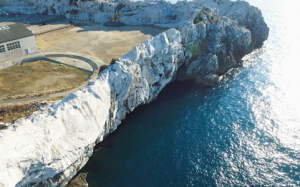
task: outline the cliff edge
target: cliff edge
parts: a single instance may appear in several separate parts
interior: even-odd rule
[[[119,11],[120,20],[128,24],[146,24],[174,27],[154,37],[149,38],[126,54],[120,57],[118,62],[109,66],[96,78],[90,81],[87,86],[54,103],[50,106],[34,113],[29,117],[20,119],[8,128],[0,131],[0,186],[64,186],[85,164],[93,152],[93,147],[109,133],[115,130],[128,113],[132,111],[138,106],[153,101],[164,87],[173,80],[191,80],[208,85],[214,85],[227,70],[240,64],[242,57],[261,45],[268,37],[269,30],[259,10],[242,1],[233,2],[226,0],[203,0],[192,2],[181,2],[174,5],[164,2],[121,2],[123,6]],[[120,2],[100,2],[80,1],[75,5],[68,5],[69,1],[59,0],[46,1],[32,0],[26,1],[8,0],[14,6],[8,6],[0,9],[2,13],[6,12],[36,13],[47,10],[48,14],[71,16],[67,11],[76,7],[77,15],[71,15],[76,18],[85,18],[104,22],[111,18],[103,15],[111,15]],[[161,13],[165,10],[163,15],[149,13],[153,10]],[[44,10],[38,9],[44,5]]]

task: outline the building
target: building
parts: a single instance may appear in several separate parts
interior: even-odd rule
[[[0,27],[0,62],[16,58],[25,55],[36,52],[37,50],[35,38],[34,34],[26,28],[23,24],[18,23],[16,24],[1,26]]]

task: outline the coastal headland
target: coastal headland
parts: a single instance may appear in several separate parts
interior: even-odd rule
[[[158,2],[104,1],[42,1],[32,0],[28,1],[6,0],[11,5],[0,8],[0,14],[20,13],[25,14],[52,14],[74,19],[92,20],[101,23],[106,23],[110,21],[121,22],[130,25],[150,25],[171,28],[154,37],[150,37],[127,53],[120,57],[118,61],[111,64],[95,78],[90,81],[88,85],[47,107],[35,112],[28,117],[17,120],[12,126],[0,131],[0,151],[1,156],[0,167],[0,186],[65,186],[68,182],[85,164],[93,152],[94,146],[108,134],[115,130],[128,113],[134,110],[137,106],[149,103],[154,100],[165,86],[174,80],[190,80],[203,84],[211,86],[215,85],[229,69],[242,65],[242,57],[260,47],[268,37],[269,29],[265,23],[260,10],[243,1],[215,0],[202,0],[191,2],[180,2],[173,4],[162,1]]]

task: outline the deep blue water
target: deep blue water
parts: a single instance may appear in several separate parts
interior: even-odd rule
[[[146,106],[137,108],[121,125],[118,129],[99,144],[90,160],[81,172],[88,172],[87,180],[90,187],[99,186],[241,186],[282,186],[291,185],[300,186],[300,93],[298,77],[300,66],[298,54],[300,49],[299,30],[297,7],[297,1],[263,0],[249,0],[250,3],[260,8],[270,29],[269,39],[262,48],[244,58],[245,64],[242,68],[236,69],[224,76],[224,80],[214,88],[207,88],[188,82],[175,82],[167,86],[160,94],[156,101]]]

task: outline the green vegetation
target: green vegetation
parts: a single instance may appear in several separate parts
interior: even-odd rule
[[[203,21],[203,17],[204,15],[208,16],[208,14],[204,11],[206,10],[202,9],[199,14],[193,21],[194,24],[196,24],[202,21]]]
[[[194,24],[196,24],[203,21],[203,16],[205,15],[210,23],[214,23],[218,21],[218,17],[217,17],[213,15],[208,14],[205,10],[206,9],[202,9],[199,14],[193,21]]]
[[[111,62],[109,63],[111,64],[115,64],[117,60],[118,61],[120,60],[117,58],[112,58]]]
[[[192,54],[192,58],[193,58],[197,57],[200,53],[204,53],[204,54],[208,51],[206,51],[207,49],[205,43],[205,41],[201,44],[195,42],[191,44],[190,43],[187,47],[187,52],[191,54]]]
[[[202,17],[198,17],[194,19],[193,22],[195,24],[199,23],[199,22],[203,21],[203,18]]]
[[[99,74],[100,73],[109,66],[105,65],[102,65],[100,68]]]

